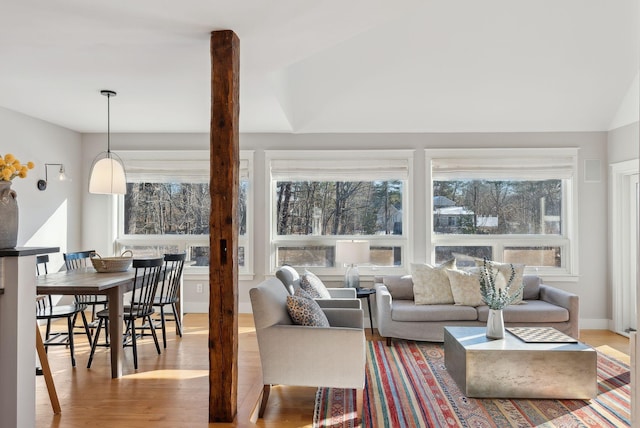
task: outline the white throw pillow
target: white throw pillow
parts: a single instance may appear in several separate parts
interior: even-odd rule
[[[451,291],[456,305],[471,306],[477,307],[478,306],[484,305],[480,291],[479,274],[456,270],[447,270],[446,273],[450,281]]]
[[[414,303],[418,305],[443,304],[454,304],[454,299],[451,290],[450,281],[446,271],[449,269],[456,269],[455,258],[439,265],[434,266],[427,264],[411,264],[412,277],[413,283]]]

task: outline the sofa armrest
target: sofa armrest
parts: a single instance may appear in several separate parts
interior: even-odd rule
[[[351,308],[322,308],[327,318],[331,327],[357,328],[362,329],[364,328],[364,314],[363,310],[359,308],[355,309]]]
[[[539,296],[540,300],[562,307],[568,310],[569,314],[569,321],[572,326],[571,330],[572,330],[571,336],[578,339],[579,333],[579,296],[561,289],[544,284],[540,284],[540,289]]]
[[[337,298],[327,299],[317,298],[313,300],[315,300],[321,308],[342,308],[361,309],[362,305],[360,300],[356,298]]]
[[[578,302],[578,296],[574,294],[561,289],[544,284],[540,284],[539,298],[544,301],[567,309],[571,311],[571,310],[575,304],[577,310]]]
[[[331,298],[336,298],[355,299],[357,298],[356,289],[354,288],[343,287],[341,288],[327,288]]]
[[[384,284],[377,283],[373,285],[376,292],[377,321],[379,334],[383,336],[387,336],[387,326],[391,323],[392,301],[392,297],[388,289]]]

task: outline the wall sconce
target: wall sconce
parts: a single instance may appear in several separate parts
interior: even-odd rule
[[[48,171],[47,166],[59,166],[59,172],[58,179],[61,181],[70,181],[70,179],[66,176],[65,169],[63,164],[53,163],[45,163],[45,179],[43,180],[41,179],[37,181],[37,186],[40,191],[44,191],[47,187],[48,177]]]

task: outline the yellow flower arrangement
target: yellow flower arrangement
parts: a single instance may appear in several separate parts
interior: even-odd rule
[[[11,154],[6,154],[3,158],[0,154],[0,181],[10,181],[17,177],[24,178],[27,176],[27,171],[35,166],[33,162],[27,162],[27,164],[21,164],[19,160],[15,158],[15,156]]]

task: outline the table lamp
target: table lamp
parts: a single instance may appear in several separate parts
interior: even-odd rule
[[[369,262],[370,258],[370,245],[369,241],[363,240],[338,240],[336,243],[336,262],[342,263],[348,265],[345,275],[345,287],[359,288],[359,274],[357,264]]]

